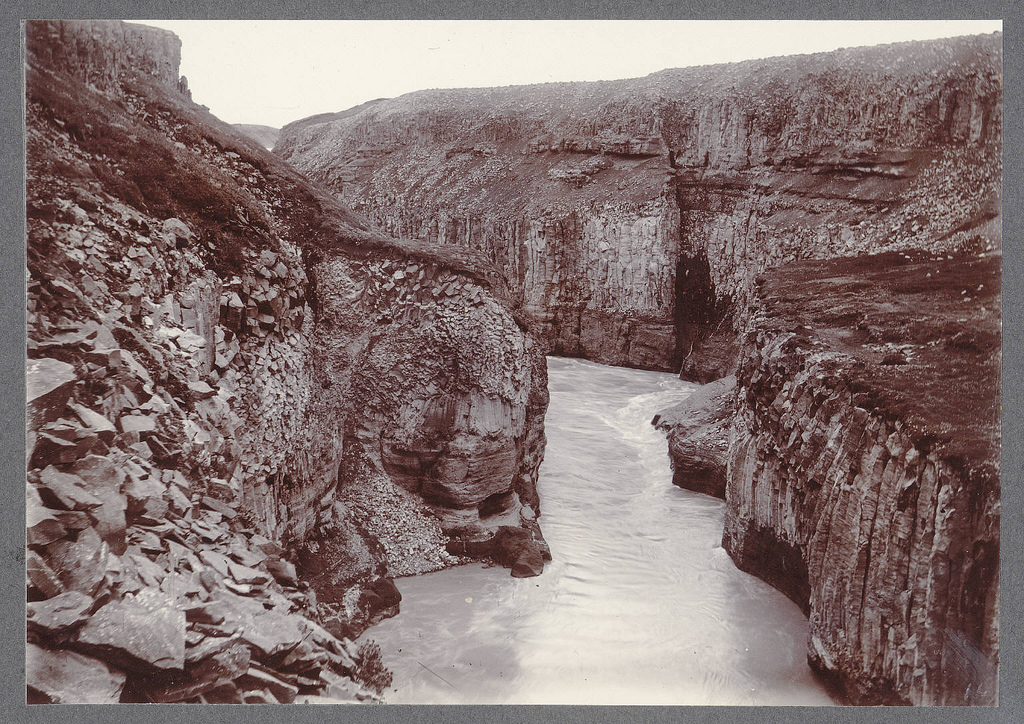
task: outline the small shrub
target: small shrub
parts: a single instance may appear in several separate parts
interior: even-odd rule
[[[380,646],[376,642],[368,641],[360,645],[357,651],[357,666],[353,675],[355,680],[378,694],[382,694],[393,684],[393,673],[384,666]]]

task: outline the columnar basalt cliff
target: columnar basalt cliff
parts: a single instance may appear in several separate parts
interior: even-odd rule
[[[385,684],[372,652],[358,651],[349,639],[380,616],[396,612],[399,597],[390,577],[433,569],[462,560],[446,551],[452,536],[462,543],[502,539],[502,531],[517,530],[529,549],[540,552],[536,477],[544,446],[542,422],[547,400],[544,360],[496,269],[473,250],[441,249],[389,238],[302,178],[278,159],[192,103],[177,75],[178,39],[164,31],[116,22],[55,21],[27,24],[28,260],[28,502],[29,692],[33,701],[277,702],[309,694],[349,700],[370,697]]]
[[[809,658],[845,699],[856,703],[989,704],[996,702],[998,653],[1000,281],[998,255],[944,258],[918,252],[793,265],[765,278],[756,322],[744,341],[738,375],[737,408],[728,452],[727,515],[724,544],[740,567],[766,578],[800,604],[810,616]]]
[[[728,512],[724,543],[739,565],[778,586],[808,611],[811,620],[810,661],[844,700],[860,703],[964,704],[994,702],[998,648],[998,411],[1001,136],[1001,36],[997,34],[668,71],[631,81],[416,93],[294,123],[284,128],[275,151],[387,228],[436,245],[480,249],[499,266],[523,309],[540,323],[548,351],[616,364],[676,371],[703,383],[737,372],[736,394],[708,391],[702,404],[666,414],[678,484],[725,495]],[[736,409],[731,423],[709,401],[715,398]]]
[[[275,151],[394,233],[440,244],[482,249],[502,270],[527,311],[540,321],[550,351],[611,363],[676,371],[685,358],[692,378],[711,379],[728,371],[732,333],[742,328],[755,276],[764,269],[803,258],[822,258],[917,246],[959,248],[998,213],[1001,127],[1000,35],[923,42],[668,71],[635,80],[471,90],[426,91],[298,121],[283,129]],[[713,349],[694,355],[709,338]]]

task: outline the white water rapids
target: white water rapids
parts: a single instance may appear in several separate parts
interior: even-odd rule
[[[770,586],[736,568],[721,545],[724,508],[722,501],[673,487],[665,437],[649,424],[654,413],[685,398],[693,388],[671,375],[604,366],[577,360],[548,358],[551,400],[546,418],[547,448],[539,482],[542,511],[540,522],[554,558],[539,578],[514,579],[506,569],[475,564],[396,581],[403,596],[400,615],[375,626],[364,636],[380,643],[385,665],[394,672],[394,688],[384,695],[392,703],[646,704],[827,704],[831,701],[805,664],[807,623],[797,606]]]

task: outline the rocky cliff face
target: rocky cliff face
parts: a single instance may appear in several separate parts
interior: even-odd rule
[[[34,21],[26,25],[26,39],[34,60],[40,65],[84,83],[94,89],[119,97],[127,92],[126,85],[143,79],[159,86],[166,91],[184,91],[186,87],[179,73],[182,41],[172,32],[148,26],[128,23],[73,23],[56,21]]]
[[[726,497],[728,504],[724,544],[740,567],[758,573],[802,605],[810,618],[809,658],[846,700],[856,703],[993,704],[997,696],[999,515],[999,256],[938,258],[918,253],[909,258],[892,255],[793,266],[766,278],[755,328],[744,342],[738,377],[737,413],[731,429]]]
[[[947,256],[920,252],[799,263],[759,276],[751,325],[742,345],[738,374],[701,387],[687,401],[658,415],[653,422],[667,432],[676,485],[727,499],[727,515],[723,544],[740,567],[765,579],[795,600],[810,617],[809,660],[844,702],[870,704],[993,704],[997,696],[998,640],[1000,279],[998,254]]]
[[[1000,35],[915,43],[661,72],[638,80],[477,90],[427,91],[296,122],[283,129],[276,151],[395,234],[484,251],[502,270],[525,310],[540,321],[549,351],[615,364],[674,370],[686,359],[689,377],[708,380],[728,372],[733,331],[743,327],[755,276],[766,269],[802,258],[820,258],[917,246],[960,249],[998,215],[1001,125]]]
[[[666,433],[669,446],[669,456],[673,471],[673,485],[720,498],[725,497],[729,434],[735,411],[734,404],[736,381],[734,376],[728,376],[699,387],[682,402],[657,414],[651,423]]]
[[[459,560],[445,550],[450,536],[476,542],[512,526],[540,549],[535,480],[544,445],[542,421],[547,401],[544,362],[490,263],[470,250],[436,250],[384,236],[253,143],[190,102],[177,77],[177,39],[167,33],[121,23],[64,21],[27,24],[28,252],[28,496],[30,695],[40,701],[292,701],[303,693],[347,699],[371,695],[352,680],[379,684],[372,653],[358,652],[348,639],[378,617],[396,612],[399,597],[389,577],[437,568]]]

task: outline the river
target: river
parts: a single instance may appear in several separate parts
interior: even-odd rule
[[[807,622],[797,606],[770,586],[736,568],[721,545],[724,510],[723,501],[673,487],[665,437],[649,424],[655,412],[686,397],[693,388],[672,375],[604,366],[579,360],[548,358],[551,404],[546,418],[547,448],[539,482],[542,511],[540,522],[554,558],[539,578],[515,579],[505,569],[474,564],[396,581],[403,596],[400,615],[375,626],[364,636],[380,644],[385,665],[394,672],[394,688],[384,696],[391,703],[810,705],[831,703],[806,664]]]

